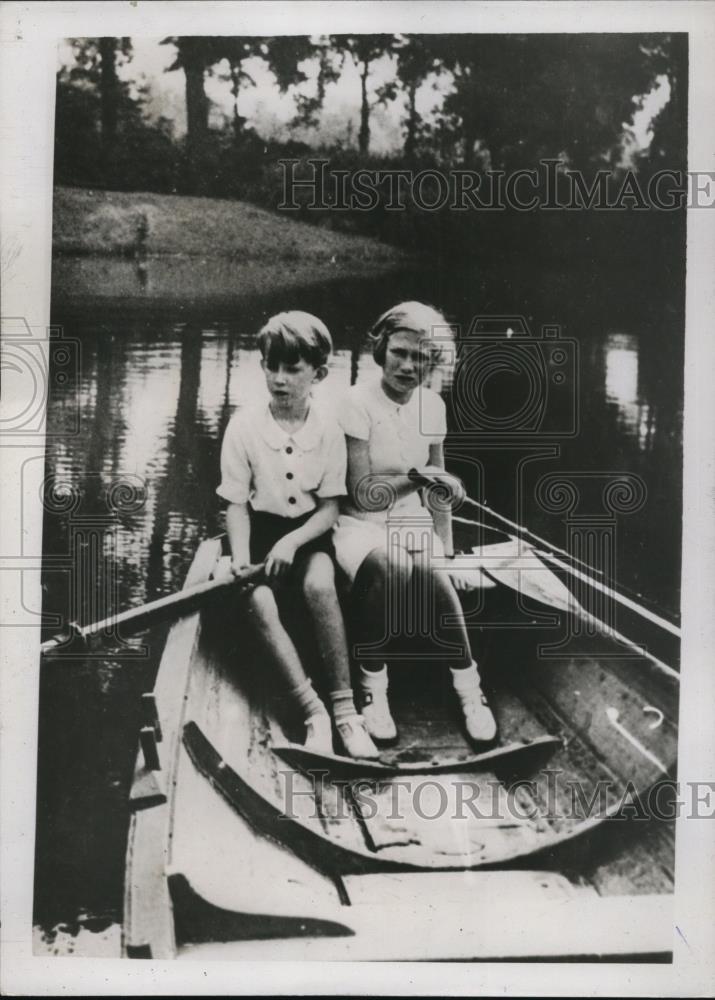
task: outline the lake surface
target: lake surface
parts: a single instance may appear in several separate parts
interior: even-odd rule
[[[558,326],[567,357],[554,363],[566,377],[550,396],[540,435],[524,424],[501,433],[528,390],[524,373],[507,364],[484,389],[479,405],[496,416],[496,432],[476,438],[458,419],[471,404],[458,396],[459,380],[451,382],[452,468],[465,479],[471,495],[527,523],[557,545],[568,545],[566,514],[539,501],[539,482],[546,475],[570,473],[583,487],[584,517],[609,517],[616,537],[614,574],[621,583],[673,618],[678,615],[680,574],[683,335],[679,275],[670,287],[655,287],[648,275],[622,266],[514,273],[502,263],[493,270],[412,271],[380,278],[344,280],[270,295],[157,309],[150,300],[128,295],[122,302],[67,296],[53,308],[53,322],[80,345],[78,377],[55,383],[49,407],[44,551],[49,560],[43,579],[45,612],[83,623],[179,589],[199,540],[221,529],[217,494],[221,435],[232,412],[265,392],[253,335],[268,316],[284,308],[305,308],[326,320],[337,347],[321,391],[337,405],[348,385],[377,371],[365,344],[365,331],[381,311],[400,300],[416,298],[440,306],[466,337],[475,317],[482,317],[481,330],[516,328],[521,315],[535,336],[544,325]],[[95,657],[43,671],[41,685],[37,853],[35,907],[41,946],[52,951],[54,941],[95,933],[115,942],[121,907],[128,792],[136,745],[141,691],[151,690],[164,636],[159,631],[125,642],[117,655]],[[638,478],[645,491],[636,511],[616,515],[599,505],[604,483],[625,473]],[[46,635],[57,630],[48,620]]]

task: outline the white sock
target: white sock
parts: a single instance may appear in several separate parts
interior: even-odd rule
[[[360,685],[363,690],[373,692],[382,691],[386,691],[388,686],[388,672],[385,664],[379,671],[366,670],[361,664],[360,671]]]
[[[327,715],[327,711],[323,703],[315,691],[310,680],[306,679],[292,689],[291,694],[293,695],[303,711],[303,715],[306,720],[312,717],[317,716]]]
[[[480,686],[480,679],[476,663],[473,660],[469,667],[460,669],[450,668],[452,676],[454,689],[459,695],[461,692],[472,691]]]
[[[358,714],[354,703],[353,693],[351,688],[333,690],[329,695],[332,706],[333,717],[336,722],[348,717],[353,717]]]

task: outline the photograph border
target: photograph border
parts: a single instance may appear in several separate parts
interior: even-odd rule
[[[672,965],[598,964],[590,975],[581,963],[420,964],[406,963],[241,963],[161,962],[40,957],[32,955],[32,924],[39,675],[39,628],[14,625],[24,608],[39,608],[42,520],[39,492],[43,462],[36,462],[36,481],[21,483],[20,468],[29,455],[43,455],[44,440],[41,427],[31,445],[3,436],[0,445],[3,517],[0,529],[0,622],[4,626],[0,670],[3,724],[0,763],[0,897],[2,908],[0,987],[8,995],[270,994],[537,995],[706,996],[715,988],[715,953],[712,946],[715,923],[715,823],[682,818],[677,821],[675,912]],[[71,4],[6,2],[0,9],[0,135],[3,145],[1,202],[3,354],[9,331],[24,324],[41,351],[49,328],[54,104],[59,39],[95,35],[162,37],[171,34],[240,34],[294,34],[391,31],[429,34],[460,31],[537,33],[681,31],[689,33],[689,169],[715,174],[715,69],[715,2],[481,2],[292,2],[113,2]],[[712,783],[711,818],[715,819],[715,645],[712,609],[715,605],[715,395],[712,390],[715,376],[715,210],[689,209],[686,296],[682,609],[682,681],[678,779]],[[11,414],[34,402],[31,387],[20,387],[27,396],[3,398],[3,429]],[[22,593],[18,587],[20,563],[24,569]]]

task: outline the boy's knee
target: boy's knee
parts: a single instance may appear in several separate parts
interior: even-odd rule
[[[318,600],[328,597],[332,597],[335,593],[335,574],[332,561],[329,556],[321,554],[312,560],[306,572],[302,582],[302,590],[305,597],[309,600]]]
[[[275,617],[278,613],[275,597],[271,589],[267,585],[263,584],[254,588],[247,596],[247,602],[249,613],[257,619],[264,621]]]

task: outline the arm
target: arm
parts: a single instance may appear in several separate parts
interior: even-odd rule
[[[451,509],[435,509],[431,511],[436,533],[443,543],[446,556],[450,558],[454,556],[454,552]],[[430,444],[429,457],[429,466],[439,470],[444,470],[444,451],[442,442]]]
[[[419,489],[421,485],[412,481],[407,474],[399,471],[375,474],[371,472],[368,450],[368,442],[347,435],[348,460],[347,483],[351,504],[357,511],[386,509],[391,505],[391,501],[399,499]],[[361,493],[372,484],[377,487],[381,481],[389,484],[389,496],[385,497],[384,507],[360,502]],[[378,490],[376,500],[383,498]]]
[[[247,505],[231,502],[226,511],[226,525],[232,557],[232,571],[236,574],[241,568],[250,564],[250,522]]]
[[[493,585],[484,575],[481,570],[466,566],[459,566],[460,560],[455,560],[449,568],[448,573],[452,583],[457,591],[467,591],[479,588],[487,588]],[[431,510],[435,531],[443,544],[446,558],[454,559],[454,552],[451,508],[443,509]],[[444,451],[442,442],[431,444],[429,456],[430,467],[436,470],[444,470]],[[445,472],[445,482],[452,480],[463,490],[461,482]]]
[[[247,503],[249,498],[252,479],[251,466],[241,432],[241,423],[235,416],[229,423],[224,436],[221,449],[221,482],[216,492],[228,502],[225,517],[227,533],[231,552],[231,569],[234,575],[240,575],[241,568],[250,564],[250,521]]]
[[[309,542],[319,537],[326,532],[334,525],[338,515],[338,498],[317,498],[318,506],[316,510],[308,520],[300,527],[282,537],[273,547],[267,556],[265,573],[268,579],[281,577],[290,568],[299,549]]]
[[[317,498],[318,507],[311,517],[299,528],[285,536],[284,539],[290,539],[296,550],[317,538],[332,528],[338,518],[338,498]]]

